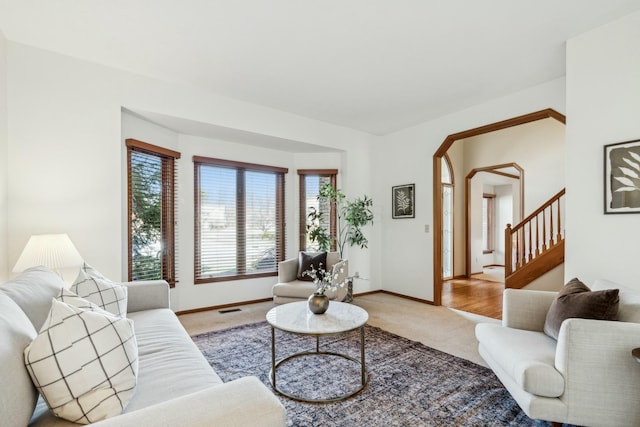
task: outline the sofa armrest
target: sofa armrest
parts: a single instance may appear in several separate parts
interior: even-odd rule
[[[164,280],[149,280],[147,281],[142,281],[124,282],[123,285],[127,286],[128,294],[127,311],[130,312],[161,308],[170,308],[169,287],[168,283]]]
[[[505,289],[503,296],[503,315],[502,324],[506,327],[535,331],[543,331],[547,313],[558,292],[541,291],[517,289]]]
[[[555,362],[556,369],[562,374],[565,380],[565,393],[561,398],[575,417],[581,411],[602,416],[601,420],[582,420],[574,422],[583,425],[628,425],[632,419],[635,426],[640,419],[640,407],[637,403],[640,396],[640,366],[631,353],[634,348],[640,347],[640,324],[631,322],[609,321],[575,318],[570,318],[563,322],[559,332]],[[583,410],[591,407],[590,411]]]
[[[278,282],[281,283],[291,282],[292,281],[297,280],[298,266],[298,258],[293,258],[282,261],[278,263]]]
[[[138,410],[110,418],[106,420],[92,424],[97,427],[118,427],[122,426],[141,427],[171,427],[176,426],[207,427],[212,426],[241,427],[250,426],[281,427],[286,425],[286,410],[275,395],[255,377],[245,377]]]

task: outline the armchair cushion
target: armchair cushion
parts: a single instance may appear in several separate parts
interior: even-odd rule
[[[556,341],[537,331],[527,331],[504,327],[498,324],[486,323],[477,324],[476,331],[477,338],[482,344],[484,351],[489,353],[496,362],[519,388],[531,394],[547,397],[557,397],[563,394],[565,387],[565,382],[563,376],[554,366],[556,351]]]
[[[316,253],[300,252],[299,255],[298,266],[297,279],[302,281],[306,281],[313,282],[313,278],[307,274],[305,274],[306,271],[311,269],[311,267],[318,269],[322,268],[327,269],[327,252]]]
[[[574,278],[565,285],[552,303],[547,314],[544,327],[545,334],[557,340],[559,331],[563,321],[569,318],[580,318],[600,320],[616,320],[617,318],[619,299],[619,289],[610,289],[598,291],[592,291],[583,283],[576,278]]]

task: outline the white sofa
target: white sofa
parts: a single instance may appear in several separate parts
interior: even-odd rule
[[[529,418],[585,426],[640,426],[640,364],[631,356],[632,349],[640,347],[640,287],[630,287],[599,279],[591,286],[591,290],[619,289],[618,321],[610,321],[575,318],[566,319],[561,325],[557,341],[543,333],[547,313],[556,296],[555,292],[506,289],[504,293],[502,325],[485,323],[476,325],[476,336],[479,342],[479,352]]]
[[[292,258],[280,262],[278,265],[278,282],[272,288],[273,301],[277,304],[306,300],[316,289],[315,283],[308,281],[298,280],[299,258]],[[338,274],[337,278],[333,280],[333,283],[340,283],[345,282],[348,276],[348,260],[340,260],[339,252],[327,252],[325,271],[331,271]],[[348,294],[349,290],[346,283],[343,287],[339,287],[335,292],[328,292],[327,296],[333,300],[340,301],[344,301]]]
[[[286,422],[286,411],[274,394],[255,377],[245,377],[225,384],[210,366],[169,307],[169,287],[165,281],[128,282],[128,318],[133,320],[138,347],[139,369],[135,394],[122,414],[93,424],[101,427],[116,426],[249,426],[284,426]],[[48,409],[34,387],[24,365],[23,350],[33,339],[47,316],[51,302],[63,284],[58,275],[43,267],[30,270],[0,286],[0,336],[2,340],[0,347],[0,409],[2,426],[74,426],[78,425],[56,417]]]

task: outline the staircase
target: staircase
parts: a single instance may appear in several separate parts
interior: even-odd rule
[[[505,233],[505,288],[521,288],[564,262],[564,203],[565,189],[563,189],[513,228],[508,223]]]

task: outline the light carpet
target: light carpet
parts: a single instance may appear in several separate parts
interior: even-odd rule
[[[288,426],[532,426],[543,427],[550,423],[528,419],[490,369],[368,325],[365,330],[366,365],[370,381],[360,393],[343,401],[326,404],[303,403],[278,395],[288,411]],[[249,375],[255,375],[270,388],[269,373],[271,366],[271,328],[266,321],[193,336],[194,341],[212,366],[225,382]],[[277,372],[278,386],[287,392],[313,398],[330,398],[356,388],[360,380],[359,365],[338,357],[307,356],[293,359],[280,366]],[[315,338],[291,334],[276,330],[276,347],[278,360],[295,353],[315,349]],[[356,359],[360,359],[359,332],[321,337],[321,350],[345,353]]]

